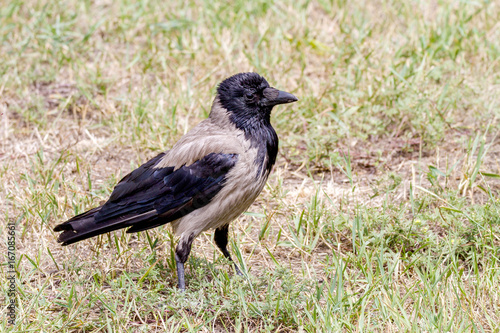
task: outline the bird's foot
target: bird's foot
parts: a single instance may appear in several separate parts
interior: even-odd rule
[[[243,277],[244,275],[240,269],[237,264],[234,264],[235,270],[237,275]]]

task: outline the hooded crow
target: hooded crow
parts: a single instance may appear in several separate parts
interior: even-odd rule
[[[214,240],[225,257],[232,260],[227,249],[228,237],[228,225],[251,205],[263,189],[276,158],[278,149],[278,137],[270,122],[271,110],[276,105],[294,102],[298,99],[292,94],[272,88],[264,78],[255,73],[240,73],[226,79],[220,84],[208,118],[189,131],[169,150],[158,155],[124,177],[115,187],[108,201],[55,227],[53,231],[60,232],[58,242],[67,245],[114,230],[129,227],[127,233],[138,232],[170,223],[179,240],[175,252],[179,288],[185,291],[184,265],[189,255],[194,238],[207,229],[215,229]],[[236,272],[241,275],[241,270],[235,265]]]

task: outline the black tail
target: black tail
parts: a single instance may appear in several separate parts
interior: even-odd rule
[[[58,238],[58,242],[62,243],[62,245],[68,245],[79,241],[122,228],[129,227],[132,223],[130,222],[137,222],[146,220],[152,217],[149,213],[139,215],[132,219],[128,218],[116,218],[96,223],[95,216],[100,210],[102,206],[91,209],[91,210],[76,216],[65,222],[56,226],[53,231],[63,231]]]

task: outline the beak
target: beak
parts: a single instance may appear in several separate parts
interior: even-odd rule
[[[281,91],[271,87],[264,89],[263,94],[265,98],[260,102],[265,106],[274,106],[279,104],[283,104],[295,102],[298,100],[295,96],[287,92]]]

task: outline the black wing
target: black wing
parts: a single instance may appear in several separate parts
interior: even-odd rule
[[[59,236],[59,240],[65,245],[103,233],[126,227],[132,227],[126,232],[134,232],[149,229],[172,221],[208,204],[211,200],[225,185],[227,174],[234,166],[238,159],[238,154],[211,153],[188,166],[182,166],[176,170],[172,167],[155,168],[165,154],[160,154],[126,176],[117,184],[108,201],[102,206],[75,217],[60,225],[56,226],[55,231],[66,231]]]

